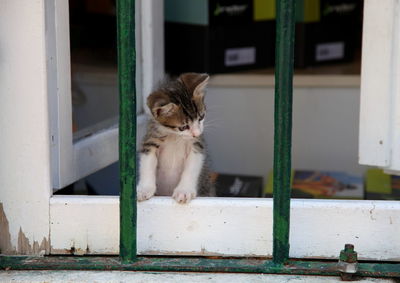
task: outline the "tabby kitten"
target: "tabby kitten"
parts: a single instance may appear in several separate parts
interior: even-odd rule
[[[204,102],[205,89],[209,79],[208,74],[184,73],[176,79],[165,83],[148,97],[147,104],[153,116],[148,125],[147,133],[142,144],[140,159],[140,177],[137,189],[137,197],[139,201],[147,200],[154,195],[171,196],[179,203],[186,203],[197,196],[215,196],[213,185],[210,180],[209,171],[205,162],[206,157],[205,146],[202,136],[206,108]]]

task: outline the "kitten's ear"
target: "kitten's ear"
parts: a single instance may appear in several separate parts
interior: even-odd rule
[[[155,118],[164,117],[168,117],[172,115],[177,112],[178,107],[176,104],[172,103],[168,103],[168,104],[161,106],[155,107],[152,109],[152,113]]]
[[[208,74],[188,73],[183,73],[179,78],[192,93],[195,98],[203,97],[205,93],[205,89],[207,85],[209,80],[209,76]]]
[[[173,114],[177,111],[178,107],[176,104],[169,102],[168,96],[164,93],[161,91],[156,91],[149,95],[147,99],[147,104],[152,113],[155,118],[172,116],[171,115]]]

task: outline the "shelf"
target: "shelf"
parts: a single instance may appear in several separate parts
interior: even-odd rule
[[[356,88],[360,87],[360,71],[361,67],[360,60],[349,63],[345,63],[306,68],[307,69],[295,69],[294,74],[294,87],[325,87],[329,88],[352,87]],[[211,75],[210,86],[215,87],[274,87],[274,69],[272,68],[267,69],[247,71],[236,73]]]
[[[294,75],[293,87],[309,87],[340,88],[352,87],[356,88],[360,87],[360,75]],[[270,74],[261,75],[261,74],[228,74],[226,75],[215,75],[211,77],[210,84],[211,87],[274,87],[274,75]]]
[[[342,63],[326,65],[301,69],[295,69],[294,82],[294,87],[335,88],[356,88],[360,87],[360,79],[361,59],[348,63]],[[74,79],[83,80],[88,80],[94,76],[97,80],[107,82],[112,81],[116,81],[117,77],[117,73],[116,66],[108,56],[108,60],[96,60],[91,57],[95,56],[87,50],[82,49],[74,53],[73,59],[72,70],[74,74]],[[245,71],[234,73],[211,75],[210,87],[274,87],[274,68],[267,69]]]

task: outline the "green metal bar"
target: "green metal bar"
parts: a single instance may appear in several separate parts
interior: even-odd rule
[[[291,142],[292,120],[292,91],[293,69],[294,46],[295,24],[295,4],[296,0],[279,0],[276,7],[277,11],[276,45],[275,96],[275,109],[274,150],[273,203],[273,261],[277,264],[284,264],[288,259],[289,249],[290,198],[291,188],[290,186],[291,168]]]
[[[44,257],[8,256],[0,256],[0,270],[110,270],[143,271],[167,271],[190,272],[233,272],[284,274],[311,275],[327,275],[340,276],[337,266],[337,262],[305,261],[300,261],[290,260],[284,265],[276,265],[272,260],[256,259],[249,259],[237,258],[231,259],[217,258],[219,259],[188,257],[138,257],[134,263],[121,263],[118,257],[54,257],[56,256]],[[365,263],[361,262],[358,266],[358,270],[355,276],[383,277],[400,277],[400,269],[398,263]]]
[[[133,262],[136,257],[136,215],[137,211],[136,204],[136,107],[135,84],[135,62],[136,58],[135,47],[135,0],[117,0],[117,23],[118,45],[118,72],[119,82],[120,104],[119,137],[120,186],[120,255],[122,262]]]

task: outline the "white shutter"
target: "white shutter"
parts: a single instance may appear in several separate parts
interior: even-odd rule
[[[400,174],[400,90],[399,86],[400,74],[400,2],[393,0],[366,0],[364,4],[364,16],[362,62],[361,85],[360,126],[359,149],[359,163],[367,165],[378,166],[392,173]]]

